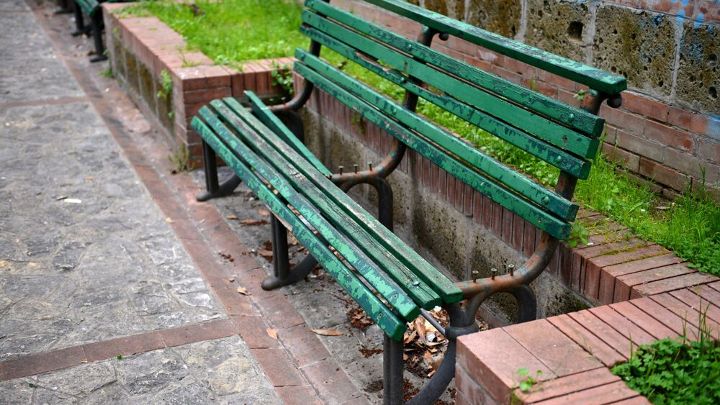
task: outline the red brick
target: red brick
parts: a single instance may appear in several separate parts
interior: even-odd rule
[[[708,318],[703,318],[699,310],[679,300],[667,293],[652,296],[651,299],[683,319],[684,322],[698,329],[707,327],[716,332],[720,332],[720,324]],[[686,336],[690,338],[699,336],[699,332],[693,330],[693,333]],[[705,325],[700,324],[705,323]]]
[[[515,215],[511,212],[503,208],[502,228],[502,232],[501,236],[502,240],[509,244],[512,243],[513,219]]]
[[[688,273],[675,277],[636,286],[631,293],[631,297],[640,296],[652,295],[670,291],[682,288],[689,287],[710,282],[716,279],[714,276],[703,273]]]
[[[232,318],[237,325],[238,332],[249,348],[254,349],[276,348],[280,347],[279,341],[269,335],[268,330],[272,328],[264,322],[263,317],[259,316],[247,316],[239,315]]]
[[[645,297],[628,301],[645,313],[651,316],[672,330],[678,335],[682,335],[687,333],[697,334],[697,328],[694,326],[686,322],[680,317],[663,306],[652,300],[648,297]]]
[[[524,226],[525,222],[522,217],[515,215],[513,217],[513,231],[512,246],[517,250],[522,250],[523,246]]]
[[[614,300],[619,301],[629,299],[633,291],[641,285],[659,280],[693,272],[695,271],[690,269],[685,265],[680,263],[632,273],[622,276],[616,277]]]
[[[191,325],[170,329],[162,330],[159,332],[166,346],[171,347],[183,345],[190,343],[216,339],[231,336],[236,334],[235,325],[231,320],[226,319]]]
[[[495,235],[500,236],[502,235],[503,221],[503,217],[506,211],[503,207],[493,201],[491,205],[492,207],[492,217],[491,228],[495,234]]]
[[[305,366],[301,369],[309,381],[319,392],[321,399],[326,403],[343,403],[343,402],[356,399],[358,395],[358,391],[345,372],[334,360],[328,359]]]
[[[670,107],[668,117],[668,123],[683,128],[692,132],[702,134],[706,133],[708,122],[706,115],[688,111],[674,107]]]
[[[558,378],[553,380],[543,382],[535,385],[529,392],[524,393],[518,389],[514,393],[522,403],[526,404],[539,402],[592,388],[614,382],[619,381],[619,377],[612,374],[608,368],[601,367],[596,369]]]
[[[306,384],[297,367],[292,362],[284,349],[250,349],[251,353],[260,364],[269,380],[275,387],[284,386],[301,386]]]
[[[698,158],[687,152],[672,149],[668,149],[664,155],[663,162],[665,165],[682,173],[700,179],[701,179],[705,173],[710,181],[710,176],[708,172],[710,165]],[[678,190],[682,192],[686,190]]]
[[[695,143],[693,135],[691,133],[673,128],[656,122],[648,121],[644,130],[644,136],[649,139],[655,140],[664,145],[679,149],[686,151],[692,151]]]
[[[635,113],[648,117],[650,117],[665,123],[668,117],[669,106],[664,103],[631,91],[626,91],[622,93],[623,104],[623,108]]]
[[[528,258],[534,252],[536,245],[536,233],[540,233],[535,226],[524,220],[523,250],[523,254]]]
[[[705,300],[713,303],[716,305],[720,305],[720,291],[714,290],[716,289],[711,288],[709,284],[695,286],[688,289]]]
[[[622,400],[617,402],[614,402],[613,405],[651,405],[651,404],[648,399],[642,396],[638,396],[631,398]]]
[[[185,103],[188,104],[206,103],[213,100],[218,98],[227,97],[231,95],[231,87],[218,87],[216,88],[186,91],[183,95]]]
[[[709,320],[710,319],[716,322],[720,322],[720,308],[711,301],[702,298],[688,289],[680,289],[682,290],[671,291],[669,294],[686,304],[700,313],[705,314]]]
[[[58,370],[79,365],[87,361],[83,348],[83,346],[76,346],[43,353],[32,354],[9,360],[0,363],[0,381],[7,380],[34,375],[50,371]]]
[[[678,191],[682,191],[686,189],[690,183],[690,178],[686,175],[656,162],[641,157],[639,169],[639,173],[655,181],[668,186]]]
[[[84,345],[84,349],[88,362],[92,362],[111,358],[120,355],[125,356],[129,356],[134,354],[147,352],[153,350],[164,348],[165,344],[161,336],[158,332],[151,332],[132,336],[124,337]]]
[[[631,389],[622,381],[617,381],[612,383],[573,393],[546,401],[540,402],[541,405],[570,404],[597,405],[606,404],[637,397],[639,394]]]
[[[603,365],[576,344],[554,326],[546,320],[537,320],[520,324],[505,327],[504,330],[538,359],[552,370],[556,377],[560,377],[597,368]],[[542,335],[542,339],[537,338]]]
[[[627,338],[616,331],[600,319],[587,310],[577,312],[568,314],[569,316],[582,325],[624,357],[624,358],[628,358],[630,354],[631,343]]]
[[[654,142],[629,133],[620,129],[618,129],[616,133],[616,145],[624,150],[626,154],[631,152],[637,155],[654,160],[659,162],[663,160],[665,149],[666,151],[666,146],[657,142]],[[639,159],[635,166],[634,171],[638,171]],[[632,158],[627,158],[632,161]]]
[[[322,403],[311,386],[305,385],[303,386],[283,386],[275,387],[275,389],[283,403],[289,405],[321,405]]]
[[[636,135],[642,135],[645,124],[648,120],[638,115],[625,112],[619,109],[617,109],[606,107],[601,110],[601,116],[605,117],[606,121],[621,130]]]
[[[600,277],[602,272],[601,268],[648,257],[656,256],[667,253],[667,250],[658,245],[651,245],[638,249],[619,253],[600,256],[587,261],[585,269],[586,273],[584,287],[584,291],[587,296],[594,298],[599,298]]]
[[[473,188],[463,183],[463,210],[466,216],[472,217],[474,213],[474,209],[473,205],[474,197],[475,192]]]
[[[305,323],[301,315],[295,310],[284,295],[280,294],[269,294],[265,292],[255,297],[255,301],[268,322],[273,326],[277,328],[288,328]]]
[[[600,304],[609,304],[615,301],[615,294],[616,278],[624,275],[631,274],[655,268],[674,264],[682,262],[681,259],[672,254],[667,254],[624,263],[606,267],[600,272],[600,283],[598,297]],[[628,299],[631,292],[627,291],[625,299]]]
[[[632,323],[637,325],[646,331],[656,339],[671,338],[678,336],[675,332],[654,318],[627,301],[614,304],[608,306],[623,316],[631,320]]]
[[[611,366],[626,359],[626,358],[616,351],[610,346],[568,315],[560,315],[546,319],[559,329],[579,345],[598,359],[606,366]]]
[[[657,340],[640,327],[636,325],[624,316],[607,306],[606,306],[589,309],[590,312],[628,339],[632,341],[636,345],[647,344]]]
[[[323,344],[313,332],[305,325],[300,325],[289,328],[279,330],[279,338],[289,350],[299,367],[303,367],[309,364],[324,360],[331,356]]]
[[[640,157],[638,155],[608,144],[604,143],[602,146],[602,150],[604,154],[609,160],[622,166],[632,171],[637,171],[639,167],[639,161]]]
[[[511,390],[515,388],[523,378],[518,375],[518,368],[525,368],[533,373],[541,369],[541,379],[545,380],[555,378],[553,372],[501,328],[463,336],[458,339],[458,364],[477,380],[496,402],[508,403]]]

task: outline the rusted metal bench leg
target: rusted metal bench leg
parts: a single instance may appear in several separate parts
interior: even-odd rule
[[[52,13],[56,15],[65,14],[69,14],[73,12],[72,5],[70,4],[70,0],[59,0],[58,3],[59,8],[55,11]]]
[[[206,188],[206,192],[202,193],[196,197],[196,200],[201,202],[209,200],[213,198],[221,197],[229,195],[238,187],[242,180],[235,174],[230,178],[220,185],[218,180],[216,155],[212,148],[203,141],[202,145],[203,153],[203,163],[205,175]]]
[[[396,341],[384,334],[383,355],[384,376],[383,381],[383,401],[385,405],[395,405],[403,403],[403,373],[404,369],[403,352],[404,341]]]
[[[91,29],[94,43],[95,51],[95,56],[89,60],[93,63],[107,60],[108,59],[105,53],[105,49],[103,40],[102,36],[103,24],[103,18],[101,10],[96,10],[94,14],[91,17]]]

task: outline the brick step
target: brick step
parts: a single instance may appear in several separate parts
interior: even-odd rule
[[[685,333],[690,340],[698,338],[702,312],[706,314],[706,325],[714,336],[720,333],[720,282],[715,278],[712,282],[688,288],[684,288],[618,303],[464,336],[459,339],[456,378],[458,404],[522,403],[529,404],[581,403],[585,404],[624,403],[650,403],[627,386],[609,371],[611,367],[628,359],[634,347],[661,339],[678,337]],[[538,381],[528,392],[522,392],[518,386],[529,376]],[[519,373],[523,368],[529,372],[526,376]]]

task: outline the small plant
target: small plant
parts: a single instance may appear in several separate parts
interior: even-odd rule
[[[569,237],[567,241],[568,246],[572,248],[579,246],[587,245],[589,238],[589,233],[586,227],[581,223],[576,221],[572,225],[571,232]]]
[[[101,76],[107,78],[114,78],[114,74],[111,66],[106,67],[108,68],[103,69],[100,73]]]
[[[160,99],[167,99],[172,93],[173,85],[171,76],[167,70],[162,70],[160,74],[160,89],[156,92],[156,97]]]
[[[291,97],[294,92],[294,87],[292,71],[289,65],[280,65],[273,61],[273,69],[271,73],[273,86],[277,86],[281,88],[287,97]]]
[[[116,359],[118,360],[122,360],[125,358],[120,354],[116,356]]]
[[[172,174],[176,174],[182,172],[186,172],[190,170],[190,159],[189,151],[186,145],[182,144],[176,150],[176,151],[169,156],[169,160],[173,166]]]
[[[581,89],[582,90],[578,90],[577,93],[574,94],[573,98],[581,102],[585,101],[586,96],[588,95],[588,91]]]
[[[534,377],[530,375],[529,369],[525,368],[521,368],[516,372],[521,379],[519,385],[519,389],[524,393],[528,392],[537,384],[538,380],[542,374],[542,370],[536,370]]]

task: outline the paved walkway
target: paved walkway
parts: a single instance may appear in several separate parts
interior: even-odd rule
[[[0,214],[0,380],[27,375],[0,383],[0,403],[114,402],[127,403],[204,403],[214,399],[224,403],[279,403],[276,391],[212,293],[168,222],[128,163],[87,95],[54,49],[31,9],[21,0],[2,0],[0,8]],[[33,373],[79,365],[39,375]],[[139,338],[113,340],[138,333]],[[138,351],[146,353],[124,357]]]

